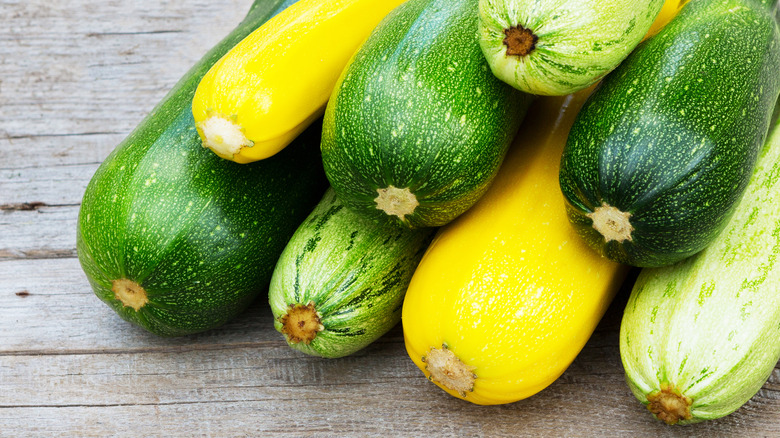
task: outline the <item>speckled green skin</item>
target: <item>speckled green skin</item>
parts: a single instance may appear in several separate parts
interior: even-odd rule
[[[269,283],[273,267],[286,242],[328,186],[321,168],[317,143],[321,132],[315,125],[280,156],[251,165],[240,165],[217,157],[202,146],[192,120],[191,99],[198,81],[212,63],[243,37],[284,7],[283,1],[256,1],[243,23],[193,67],[143,122],[110,155],[97,170],[85,192],[79,216],[77,242],[79,259],[96,295],[125,319],[159,335],[170,336],[190,334],[219,326],[243,310]],[[125,277],[138,283],[147,291],[149,302],[138,311],[122,305],[111,290],[111,281]]]
[[[477,38],[477,0],[410,0],[397,8],[383,20],[353,58],[337,83],[326,110],[321,147],[326,174],[337,194],[347,206],[369,217],[391,221],[410,227],[440,226],[452,220],[472,205],[489,187],[532,98],[513,89],[493,76],[481,52]],[[377,189],[391,186],[411,189],[420,204],[413,213],[401,219],[376,208]]]
[[[384,334],[400,321],[403,299],[411,277],[433,235],[433,228],[410,230],[388,224],[379,224],[345,207],[330,189],[322,200],[293,236],[280,258],[274,272],[269,292],[269,300],[275,319],[276,330],[282,331],[281,317],[286,314],[290,305],[313,303],[319,313],[324,329],[308,344],[301,342],[288,342],[291,347],[311,355],[332,358],[349,355],[365,347]]]
[[[620,349],[628,383],[637,398],[647,405],[647,396],[666,384],[675,387],[692,400],[691,410],[692,418],[678,424],[693,423],[725,416],[746,403],[764,384],[780,358],[780,296],[777,289],[780,284],[780,215],[777,208],[780,203],[780,129],[776,125],[771,139],[763,149],[752,178],[733,216],[724,230],[713,243],[700,253],[674,266],[642,270],[630,296],[621,324]]]
[[[780,37],[774,11],[765,5],[751,0],[699,0],[691,2],[656,36],[640,45],[615,71],[608,75],[580,112],[571,131],[561,162],[560,182],[571,222],[591,245],[612,260],[636,266],[649,267],[668,265],[701,251],[722,230],[742,195],[765,137],[780,85]],[[605,203],[631,214],[632,240],[606,242],[586,215]]]

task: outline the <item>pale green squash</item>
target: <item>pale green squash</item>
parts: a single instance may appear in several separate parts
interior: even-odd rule
[[[617,66],[634,48],[647,32],[661,9],[664,0],[626,0],[622,1],[586,0],[479,0],[479,31],[481,48],[494,74],[503,81],[524,92],[541,95],[566,95],[585,88],[594,83]]]
[[[722,417],[741,407],[762,387],[780,358],[780,263],[780,213],[777,208],[780,204],[780,128],[776,125],[772,136],[762,152],[746,193],[724,232],[704,251],[673,266],[642,270],[631,294],[623,317],[620,334],[620,351],[628,383],[633,393],[654,415],[670,424],[686,424]]]

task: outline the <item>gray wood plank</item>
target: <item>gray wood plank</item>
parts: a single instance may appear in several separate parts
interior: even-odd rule
[[[214,2],[129,2],[45,1],[38,0],[27,2],[0,2],[0,110],[0,169],[62,164],[98,163],[156,104],[187,69],[239,22],[251,3],[244,1]]]
[[[73,432],[78,425],[56,421],[35,423],[35,430],[14,421],[44,410],[53,410],[84,421],[118,412],[148,412],[151,408],[162,425],[176,422],[183,411],[221,429],[239,437],[243,428],[285,435],[278,422],[298,425],[288,434],[323,433],[366,435],[406,431],[413,437],[434,427],[435,435],[491,436],[546,435],[631,435],[640,431],[660,436],[673,435],[675,430],[655,421],[634,399],[624,384],[617,346],[618,323],[623,301],[616,301],[595,334],[573,365],[550,387],[530,399],[504,406],[480,407],[450,397],[424,379],[405,354],[400,326],[355,356],[331,361],[310,357],[289,349],[272,327],[270,311],[262,298],[233,322],[217,330],[185,338],[162,339],[127,324],[94,297],[72,258],[45,260],[20,260],[0,262],[0,319],[14,328],[0,332],[0,424],[14,425],[12,430],[51,434]],[[769,434],[780,433],[780,373],[777,369],[763,390],[741,410],[725,419],[685,428],[687,434],[705,436],[716,433],[734,434],[749,430]],[[115,431],[120,434],[154,433],[153,429],[138,428],[129,416]],[[241,417],[213,413],[222,411],[255,412],[255,416]],[[365,425],[366,418],[382,418],[378,424]],[[331,430],[316,421],[329,417]],[[34,271],[40,272],[32,283],[27,280]],[[171,430],[172,436],[183,431]]]
[[[35,259],[65,257],[75,257],[76,227],[78,212],[78,205],[70,205],[54,207],[46,204],[30,203],[21,203],[17,204],[0,204],[0,260],[31,258]]]

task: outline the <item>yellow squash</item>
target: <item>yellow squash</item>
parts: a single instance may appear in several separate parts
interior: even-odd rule
[[[493,185],[474,207],[440,230],[418,267],[408,288],[402,311],[403,331],[408,354],[429,379],[452,395],[479,404],[510,403],[533,395],[548,386],[563,373],[586,343],[624,279],[627,268],[599,256],[577,235],[567,219],[558,180],[559,160],[573,120],[590,90],[584,90],[571,96],[539,98],[529,110],[527,118]],[[668,21],[680,5],[679,0],[668,0],[657,20]]]
[[[557,379],[574,359],[589,338],[624,278],[626,268],[599,256],[578,236],[568,222],[558,184],[559,159],[571,122],[587,94],[582,93],[562,98],[540,98],[529,111],[527,123],[506,159],[492,187],[474,207],[440,231],[415,272],[405,298],[402,314],[405,343],[410,356],[432,381],[451,394],[477,404],[496,404],[513,402],[535,394]]]
[[[249,35],[226,54],[208,71],[197,87],[192,106],[196,127],[205,147],[209,147],[220,157],[242,163],[252,162],[272,156],[282,149],[324,112],[325,105],[342,70],[352,55],[383,17],[406,0],[299,0]]]

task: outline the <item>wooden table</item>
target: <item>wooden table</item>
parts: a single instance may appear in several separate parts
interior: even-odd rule
[[[481,407],[453,398],[426,380],[405,354],[400,326],[355,356],[329,361],[293,352],[273,328],[271,312],[263,298],[229,325],[200,335],[163,340],[123,321],[93,295],[76,257],[75,238],[76,220],[84,188],[99,164],[198,58],[239,22],[251,1],[169,1],[1,0],[0,5],[0,362],[0,437],[99,436],[307,436],[616,436],[715,435],[780,436],[780,371],[776,369],[769,382],[746,406],[725,419],[688,427],[668,427],[656,420],[633,398],[624,382],[618,349],[618,326],[626,294],[620,295],[577,360],[559,380],[535,397],[509,405]]]

